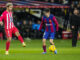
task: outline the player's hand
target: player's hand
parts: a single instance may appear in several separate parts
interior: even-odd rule
[[[73,29],[76,27],[72,26],[72,30]]]
[[[3,24],[3,22],[0,22],[1,27]]]

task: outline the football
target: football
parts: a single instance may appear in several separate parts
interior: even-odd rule
[[[53,45],[50,45],[49,50],[49,51],[54,52],[56,49],[57,48]]]

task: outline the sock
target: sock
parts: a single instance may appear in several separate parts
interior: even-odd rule
[[[44,52],[46,52],[46,45],[44,45],[43,48]]]
[[[24,42],[22,36],[20,36],[22,35],[18,36],[18,40],[22,43]]]
[[[6,43],[6,51],[10,50],[9,49],[10,43],[8,40]]]

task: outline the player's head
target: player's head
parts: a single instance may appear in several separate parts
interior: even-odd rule
[[[47,8],[46,9],[45,8],[43,12],[46,17],[49,17],[50,15],[50,10],[51,9]]]
[[[9,3],[6,4],[6,7],[8,11],[12,11],[13,7],[13,4],[9,2]]]
[[[24,26],[26,24],[26,20],[24,20],[23,22]]]
[[[75,8],[73,13],[76,15],[79,14],[79,10],[76,8]]]

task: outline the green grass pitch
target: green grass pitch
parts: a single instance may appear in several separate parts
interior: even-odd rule
[[[43,52],[42,47],[42,41],[37,39],[35,40],[30,40],[32,41],[26,40],[25,41],[27,45],[26,47],[22,47],[21,43],[17,40],[12,40],[10,48],[10,54],[8,55],[3,54],[5,53],[5,45],[6,41],[5,40],[1,42],[0,40],[0,60],[80,60],[80,40],[78,40],[78,42],[77,47],[73,48],[71,45],[71,40],[57,40],[55,39],[54,41],[57,48],[58,54],[56,54],[56,55],[51,52],[49,52],[48,48],[50,44],[49,45],[49,40],[47,40],[47,54],[43,55],[42,52]]]

